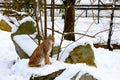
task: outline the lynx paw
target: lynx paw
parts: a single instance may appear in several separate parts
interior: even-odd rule
[[[46,62],[48,63],[44,63],[47,64],[53,64],[50,62]]]

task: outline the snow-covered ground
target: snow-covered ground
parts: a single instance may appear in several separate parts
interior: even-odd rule
[[[99,80],[119,80],[120,78],[120,70],[119,72],[120,66],[120,51],[112,52],[109,51],[102,48],[97,48],[99,49],[93,48],[95,56],[95,62],[97,66],[98,67],[92,67],[82,63],[76,64],[68,64],[58,61],[57,61],[53,58],[51,58],[52,65],[48,65],[36,68],[32,68],[28,67],[28,59],[21,59],[23,60],[18,59],[18,57],[15,51],[15,49],[10,37],[10,34],[12,33],[3,31],[0,30],[0,63],[0,80],[29,80],[31,74],[46,75],[52,72],[56,71],[60,69],[66,69],[62,74],[55,79],[56,80],[70,80],[76,73],[80,71],[78,78],[83,74],[86,73],[88,73],[92,75]],[[65,50],[68,51],[70,50]]]
[[[13,29],[12,32],[7,32],[3,31],[0,30],[0,80],[29,80],[32,74],[36,74],[42,76],[42,75],[46,75],[59,70],[62,69],[66,69],[62,74],[55,78],[55,80],[70,80],[75,74],[79,72],[79,75],[78,75],[76,80],[81,77],[84,73],[88,73],[92,75],[93,75],[93,77],[99,80],[120,80],[120,50],[115,50],[112,52],[102,48],[95,48],[93,47],[95,58],[96,67],[89,66],[83,63],[73,64],[67,64],[63,62],[66,56],[68,56],[68,54],[74,47],[75,46],[79,44],[83,44],[84,42],[97,43],[105,43],[107,42],[108,32],[104,31],[107,30],[109,27],[110,18],[101,18],[100,20],[100,24],[97,24],[97,17],[96,19],[90,18],[79,18],[75,23],[75,32],[79,32],[83,34],[87,34],[88,35],[93,36],[100,31],[102,32],[94,37],[96,38],[94,38],[86,37],[82,35],[76,34],[76,40],[78,40],[74,43],[71,42],[73,41],[64,41],[62,45],[62,49],[64,50],[63,46],[64,47],[66,47],[69,43],[73,43],[65,49],[65,51],[60,52],[64,55],[61,55],[60,60],[61,61],[57,61],[55,58],[51,58],[52,65],[45,65],[41,67],[35,68],[28,67],[28,63],[29,59],[19,59],[19,58],[15,50],[15,48],[12,41],[10,36],[13,31],[14,32],[17,28],[17,27],[9,22],[8,18],[3,16],[4,15],[0,14],[0,19],[4,19],[12,28]],[[120,30],[120,23],[119,25],[120,20],[119,18],[115,18],[114,21],[114,30],[112,37],[112,43],[119,44],[120,44],[120,36],[119,38]],[[20,46],[22,47],[26,50],[31,52],[31,54],[34,49],[32,48],[36,46],[29,46],[30,45],[29,38],[25,37],[26,41],[27,39],[28,41],[24,42],[22,38],[23,35],[19,36],[16,36],[15,40],[16,39],[20,39],[16,42],[19,42],[19,44],[24,43]],[[64,21],[57,17],[55,19],[55,30],[62,32],[63,30],[63,23]],[[61,37],[61,35],[57,33],[55,33],[55,45],[59,45]],[[51,21],[49,17],[48,22],[48,26],[51,26]],[[107,0],[103,0],[107,3],[109,1]],[[16,20],[14,19],[15,23],[18,25]],[[51,33],[50,29],[49,31],[48,29],[48,33]],[[26,48],[27,44],[29,47],[30,48]],[[81,2],[81,3],[84,2],[83,0]],[[33,44],[31,43],[31,45],[35,45]],[[88,3],[90,3],[89,0]],[[60,0],[56,0],[58,1]]]
[[[83,44],[86,42],[93,43],[101,42],[102,44],[102,41],[106,41],[108,33],[106,32],[104,32],[98,35],[94,38],[87,37],[83,37],[80,35],[76,35],[76,39],[77,41],[73,43],[71,42],[73,41],[68,41],[64,40],[63,45],[62,44],[63,51],[60,53],[64,54],[60,56],[60,60],[58,62],[55,58],[51,58],[52,65],[43,65],[42,67],[34,68],[28,67],[28,63],[29,59],[19,59],[15,50],[15,48],[12,41],[10,36],[12,32],[8,32],[2,31],[0,30],[0,72],[0,80],[29,80],[29,79],[33,73],[35,76],[36,74],[42,76],[42,75],[46,75],[59,70],[62,69],[66,69],[62,74],[55,78],[55,80],[70,80],[75,74],[79,72],[79,75],[78,75],[76,80],[80,78],[84,73],[88,73],[92,75],[93,75],[93,77],[99,80],[119,80],[120,78],[120,70],[119,72],[120,66],[120,50],[115,50],[112,52],[102,48],[95,48],[93,47],[95,58],[96,67],[89,66],[83,63],[73,64],[67,64],[63,62],[66,57],[67,57],[69,53],[73,48],[79,44]],[[80,18],[75,24],[75,32],[79,32],[88,34],[89,35],[93,35],[99,31],[108,29],[109,23],[109,19],[107,18],[102,18],[100,23],[101,24],[91,23],[95,21],[91,18]],[[30,38],[24,36],[26,35],[19,35],[21,36],[16,36],[16,39],[20,39],[17,41],[20,45],[21,43],[21,47],[28,51],[31,51],[32,54],[33,49],[30,49],[34,47],[35,48],[34,44],[29,40]],[[62,20],[59,18],[55,18],[55,30],[60,30],[58,31],[62,32],[63,20]],[[115,27],[114,33],[112,37],[116,42],[120,43],[119,34],[119,26],[118,24],[116,29]],[[55,33],[55,45],[58,45],[60,42],[60,34]],[[67,46],[70,42],[71,44],[65,49],[65,51],[63,47]],[[51,25],[51,23],[49,20],[48,25]],[[115,20],[119,22],[119,18]],[[48,33],[51,33],[51,31],[48,31]],[[26,47],[28,44],[29,48]],[[26,18],[25,22],[27,20]]]

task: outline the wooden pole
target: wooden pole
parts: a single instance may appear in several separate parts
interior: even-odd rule
[[[100,11],[100,0],[98,0],[98,23],[99,25],[99,21]]]
[[[38,36],[38,43],[40,46],[40,31],[38,21],[39,23],[38,19],[37,10],[37,2],[35,0],[34,4],[35,16],[36,20],[36,24]]]
[[[52,11],[51,9],[52,13],[51,19],[52,21],[52,36],[54,36],[54,12],[55,2],[54,4],[55,0],[51,0],[52,2],[51,1],[52,7]],[[52,49],[51,58],[53,55],[53,51]],[[53,50],[54,45],[53,43],[52,48]]]
[[[47,13],[46,4],[46,0],[44,0],[44,34],[45,34],[44,38],[48,37],[47,36]]]

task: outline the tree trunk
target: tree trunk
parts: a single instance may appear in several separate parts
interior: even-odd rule
[[[75,15],[75,3],[72,3],[72,4],[68,1],[70,0],[66,0],[66,3],[64,3],[65,5],[65,22],[64,29],[64,33],[67,33],[74,32],[74,23],[75,19],[74,21]],[[64,35],[64,39],[69,40],[75,41],[75,37],[73,33],[72,34],[68,34]],[[71,0],[73,1],[75,0]]]
[[[113,2],[113,7],[111,15],[110,28],[109,28],[108,41],[107,42],[108,48],[111,52],[113,49],[111,45],[111,41],[112,33],[113,29],[112,31],[113,26],[113,22],[114,12],[114,6],[115,4]]]
[[[112,33],[113,21],[113,12],[111,15],[111,20],[109,32],[107,44],[108,46],[108,48],[111,52],[113,49],[111,45],[111,39]]]
[[[47,36],[47,11],[46,4],[46,0],[44,0],[44,35],[45,33],[44,40]]]

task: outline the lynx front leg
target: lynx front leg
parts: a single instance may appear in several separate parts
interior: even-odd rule
[[[30,62],[27,64],[31,67],[40,67],[42,65],[35,63]]]
[[[51,63],[49,59],[49,54],[48,53],[43,57],[45,57],[44,61],[45,59],[45,64],[51,64]]]

